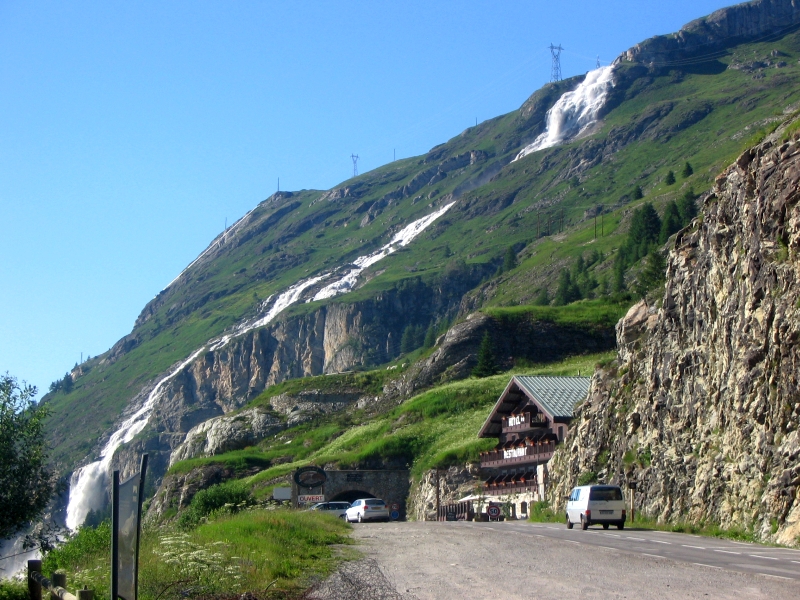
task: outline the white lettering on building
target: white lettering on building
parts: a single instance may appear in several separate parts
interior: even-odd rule
[[[504,452],[504,459],[514,458],[521,457],[526,455],[526,447],[521,447],[519,448],[506,449],[502,452]]]

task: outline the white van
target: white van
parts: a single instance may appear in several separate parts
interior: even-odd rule
[[[623,530],[626,517],[626,508],[623,493],[619,486],[607,485],[593,485],[574,488],[568,499],[566,511],[566,520],[567,528],[572,529],[574,524],[581,524],[582,529],[586,530],[590,525],[601,524],[605,530],[612,524],[616,525],[618,529]]]

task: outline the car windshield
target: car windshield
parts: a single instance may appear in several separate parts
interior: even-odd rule
[[[366,500],[366,504],[370,506],[384,506],[385,504],[383,500],[375,499],[369,499],[371,500]]]
[[[606,487],[592,487],[590,493],[590,500],[595,501],[614,501],[623,500],[621,489],[619,487],[611,486]]]

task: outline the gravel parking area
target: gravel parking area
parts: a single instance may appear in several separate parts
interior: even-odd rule
[[[528,598],[561,600],[572,598],[662,600],[666,598],[778,599],[799,597],[797,581],[703,566],[635,552],[587,545],[560,539],[550,539],[534,535],[535,527],[489,528],[460,523],[402,522],[385,524],[360,524],[354,526],[354,536],[367,558],[363,566],[382,587],[381,597],[427,600],[517,599]],[[350,573],[356,573],[360,566],[350,566]],[[332,598],[345,596],[319,596]]]

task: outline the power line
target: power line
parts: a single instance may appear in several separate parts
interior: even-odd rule
[[[356,177],[358,174],[358,169],[357,164],[359,157],[358,155],[351,154],[351,158],[353,162],[353,177]]]
[[[562,77],[561,70],[560,58],[560,54],[563,49],[560,44],[557,47],[552,44],[549,47],[552,56],[551,79],[550,81],[553,82],[561,81]]]

